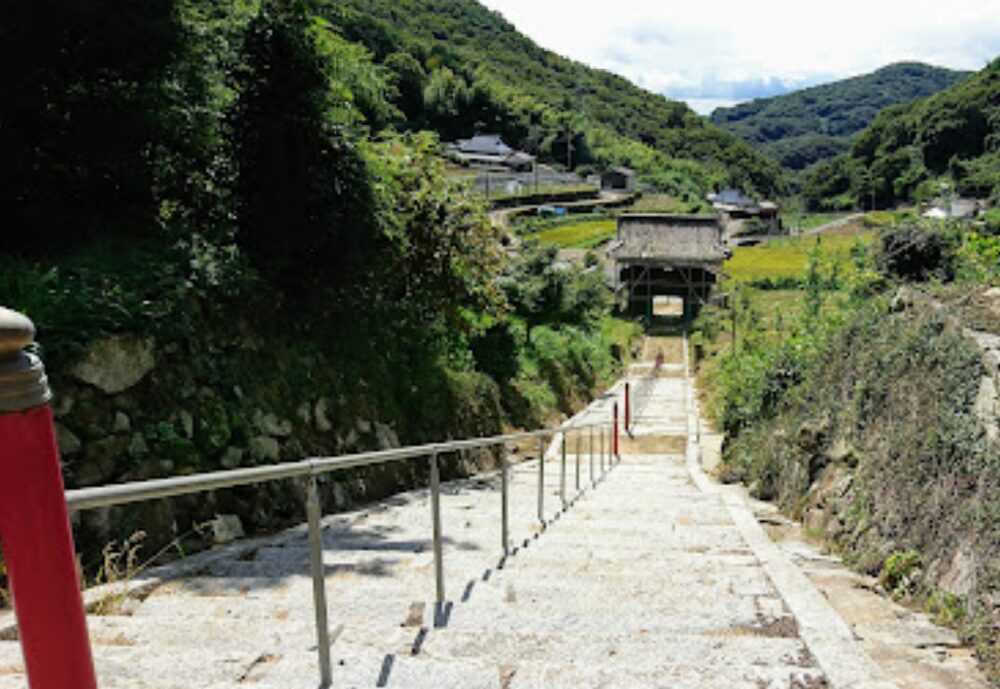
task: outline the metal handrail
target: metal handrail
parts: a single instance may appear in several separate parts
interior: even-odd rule
[[[321,527],[322,508],[318,488],[318,476],[336,471],[414,458],[429,459],[435,570],[436,603],[439,611],[445,602],[440,494],[439,454],[501,446],[500,468],[502,505],[501,532],[503,556],[509,556],[509,528],[507,443],[538,438],[539,442],[538,518],[543,529],[546,525],[544,504],[545,439],[559,437],[561,442],[560,498],[563,509],[567,509],[566,488],[566,442],[568,434],[577,430],[576,459],[576,490],[580,494],[581,435],[587,430],[591,485],[596,486],[594,454],[594,430],[598,429],[601,476],[621,458],[612,455],[609,436],[605,463],[605,431],[613,426],[612,422],[580,424],[573,419],[558,428],[479,438],[442,442],[332,457],[320,457],[271,465],[117,484],[65,491],[68,508],[74,512],[179,496],[272,481],[298,478],[307,480],[305,500],[317,636],[317,648],[322,688],[332,685],[332,675]]]
[[[316,476],[339,470],[377,465],[388,462],[472,449],[479,449],[521,440],[552,437],[569,428],[578,429],[606,427],[608,423],[594,423],[497,436],[443,442],[330,457],[314,458],[271,465],[117,484],[65,491],[69,511],[80,511],[103,507],[107,507],[278,480]]]

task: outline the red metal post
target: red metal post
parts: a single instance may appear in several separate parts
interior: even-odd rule
[[[27,318],[0,307],[0,534],[30,689],[97,689],[67,509],[44,368],[37,357],[22,350],[33,340],[34,328]]]
[[[630,385],[627,381],[625,384],[624,413],[624,426],[626,433],[630,433]]]

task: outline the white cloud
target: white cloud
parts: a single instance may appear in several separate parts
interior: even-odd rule
[[[711,98],[699,98],[689,97],[683,99],[694,111],[702,115],[709,115],[716,109],[722,107],[731,107],[740,101],[731,99]]]
[[[957,69],[978,70],[1000,53],[1000,0],[839,0],[835,2],[811,0],[696,0],[525,0],[482,0],[485,5],[497,10],[540,45],[577,60],[619,73],[645,88],[687,101],[701,111],[712,101],[735,102],[871,71],[892,62],[914,60]]]

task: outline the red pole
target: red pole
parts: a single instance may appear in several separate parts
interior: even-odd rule
[[[626,381],[625,386],[624,420],[624,427],[626,432],[630,433],[630,384]]]
[[[616,401],[613,406],[613,427],[614,431],[613,440],[613,453],[615,457],[619,457],[619,419],[618,404]]]
[[[0,534],[30,689],[97,689],[78,575],[49,400],[51,396],[42,363],[37,356],[22,351],[34,338],[34,325],[24,316],[0,307]]]

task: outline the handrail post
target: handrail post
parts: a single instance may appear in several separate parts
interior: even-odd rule
[[[308,536],[311,565],[319,663],[321,679],[321,687],[326,688],[332,686],[332,675],[327,604],[326,597],[322,536],[320,524],[321,508],[316,475],[310,475],[307,481],[307,491],[306,506],[308,525]]]
[[[440,499],[440,476],[437,453],[432,453],[430,457],[430,475],[434,557],[435,565],[436,601],[440,610],[445,601],[445,592],[443,560],[442,533]]]
[[[545,486],[545,450],[546,438],[543,436],[539,438],[539,463],[538,486],[538,520],[544,529],[545,523],[544,500]]]
[[[600,471],[599,478],[603,478],[605,471],[605,427],[602,425],[600,429],[599,458],[600,462]]]
[[[615,401],[614,414],[615,424],[611,431],[613,438],[614,436],[613,450],[611,454],[611,464],[615,464],[615,459],[618,455],[618,403]]]
[[[578,495],[581,488],[581,469],[582,447],[582,430],[576,434],[576,447],[575,470],[575,488]]]
[[[560,437],[560,450],[561,454],[560,473],[560,493],[562,509],[565,511],[567,506],[566,489],[567,457],[567,434],[564,430]]]
[[[592,487],[596,486],[594,466],[594,430],[591,426],[589,433],[589,469],[590,479]]]
[[[627,380],[625,384],[624,403],[624,429],[626,433],[631,434],[630,428],[631,424],[631,405],[630,384]]]
[[[505,558],[509,553],[509,518],[508,495],[508,473],[506,444],[502,443],[500,453],[501,475],[501,490],[502,496],[501,500],[502,524],[502,551]]]

